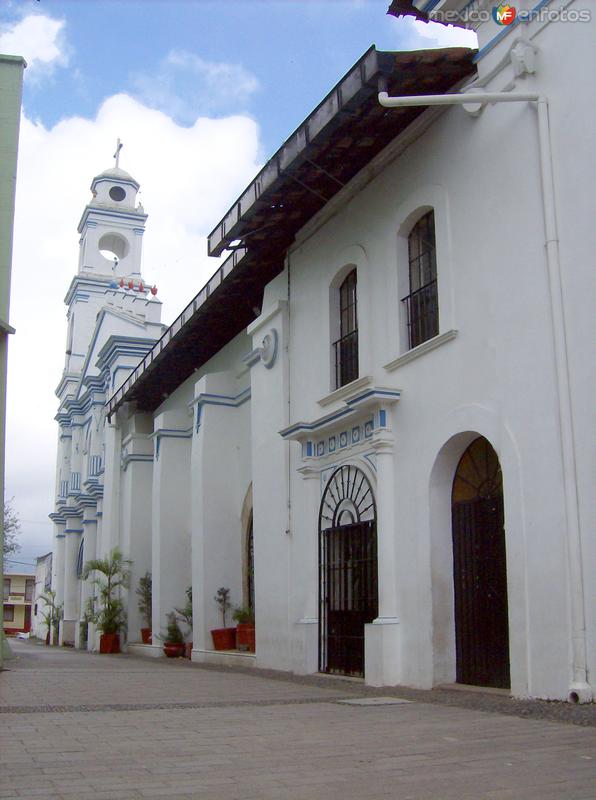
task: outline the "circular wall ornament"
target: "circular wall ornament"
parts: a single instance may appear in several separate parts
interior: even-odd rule
[[[263,339],[260,351],[260,357],[261,361],[266,368],[270,369],[274,364],[277,352],[277,346],[278,338],[276,329],[272,329]]]
[[[109,194],[110,198],[116,202],[120,202],[124,200],[126,196],[126,192],[122,187],[118,186],[114,186],[109,190]]]

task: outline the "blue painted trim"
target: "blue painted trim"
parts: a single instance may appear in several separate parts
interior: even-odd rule
[[[314,422],[310,423],[299,422],[280,431],[280,435],[285,439],[301,431],[307,432],[314,431],[344,417],[353,413],[353,409],[347,407],[324,417]]]
[[[238,408],[251,398],[251,389],[250,386],[235,396],[227,395],[221,395],[210,393],[200,393],[189,405],[196,404],[197,408],[195,427],[195,433],[199,432],[202,415],[202,408],[208,405]]]
[[[312,441],[308,441],[307,443],[306,441],[306,456],[308,457],[312,457],[313,453],[313,443]]]
[[[70,528],[65,528],[65,532],[64,530],[65,535],[69,533],[80,534],[84,533],[84,529],[82,528],[78,529]]]
[[[154,459],[154,456],[150,454],[129,454],[122,457],[122,467],[123,471],[126,471],[129,464],[133,462],[153,463]]]
[[[378,398],[387,398],[397,400],[401,397],[401,391],[397,390],[381,389],[373,388],[345,401],[351,407],[356,407],[365,400],[371,397]]]
[[[192,438],[193,434],[192,426],[191,428],[181,430],[177,429],[168,429],[164,428],[153,432],[153,433],[148,436],[156,441],[155,447],[155,460],[158,461],[160,452],[160,443],[162,438],[181,439],[185,439]]]
[[[379,427],[382,428],[386,427],[386,411],[382,408],[379,412]]]

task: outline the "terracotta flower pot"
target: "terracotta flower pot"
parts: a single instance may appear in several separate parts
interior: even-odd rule
[[[236,628],[224,628],[222,629],[217,629],[211,630],[214,648],[216,650],[234,650],[236,647]]]
[[[254,623],[238,623],[237,626],[237,637],[236,635],[237,648],[242,651],[255,652],[255,627]]]
[[[152,642],[152,632],[150,628],[141,628],[141,633],[142,643],[145,644],[151,644]]]
[[[105,654],[116,654],[120,653],[120,639],[118,633],[103,633],[100,637],[100,653]]]
[[[185,643],[179,643],[165,642],[163,646],[163,650],[166,657],[171,658],[175,658],[184,656],[185,647]]]

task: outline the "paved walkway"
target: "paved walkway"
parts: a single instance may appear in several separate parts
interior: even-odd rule
[[[96,656],[24,642],[15,642],[17,657],[0,676],[0,796],[1,800],[169,798],[200,798],[222,800],[389,800],[538,800],[596,798],[596,731],[593,708],[566,722],[512,716],[506,698],[497,698],[509,715],[460,706],[472,703],[466,693],[427,693],[408,690],[368,690],[359,683],[324,679],[294,679],[287,676],[202,668],[183,661],[146,660],[130,656]],[[407,696],[411,702],[394,702]]]

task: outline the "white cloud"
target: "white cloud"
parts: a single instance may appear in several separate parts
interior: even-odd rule
[[[138,99],[152,107],[163,111],[178,121],[185,123],[195,119],[198,109],[202,114],[227,113],[245,109],[253,94],[260,88],[257,78],[240,64],[206,61],[199,56],[184,50],[173,50],[161,62],[156,72],[151,74],[132,74],[130,81]]]
[[[475,32],[451,25],[446,25],[436,22],[425,22],[407,17],[398,21],[400,37],[406,36],[406,46],[412,49],[422,49],[442,47],[464,47],[477,48],[478,42]]]
[[[78,221],[90,196],[89,187],[93,177],[110,166],[117,136],[125,143],[119,164],[141,182],[141,200],[149,217],[143,247],[143,276],[159,287],[158,297],[164,302],[164,322],[172,321],[217,267],[219,262],[206,256],[206,236],[258,169],[258,130],[254,121],[242,115],[219,119],[198,118],[190,127],[181,127],[160,111],[153,110],[123,93],[105,100],[94,119],[66,118],[50,129],[23,117],[21,127],[17,187],[12,296],[10,322],[18,331],[10,340],[7,436],[7,497],[15,496],[15,506],[24,520],[42,521],[52,509],[54,489],[53,481],[57,428],[52,422],[58,406],[54,391],[63,370],[66,330],[64,296],[78,265]],[[23,523],[23,542],[33,541],[41,527]]]
[[[68,53],[64,35],[65,21],[56,19],[40,14],[33,14],[25,17],[17,22],[4,25],[0,28],[0,53],[23,56],[28,63],[27,76],[38,76],[43,72],[53,71],[55,66],[66,66],[68,62]]]

